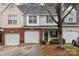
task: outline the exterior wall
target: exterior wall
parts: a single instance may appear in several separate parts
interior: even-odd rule
[[[5,34],[8,33],[18,33],[20,36],[20,44],[24,43],[24,31],[20,28],[4,28],[4,30],[2,34],[2,45],[5,45]]]
[[[46,15],[40,15],[39,18],[39,26],[48,26],[57,25],[55,22],[51,23],[46,23]],[[59,19],[55,16],[54,17],[56,20]]]
[[[4,28],[14,28],[12,27],[17,28],[24,26],[24,24],[23,14],[20,9],[19,11],[19,7],[18,9],[15,4],[14,4],[12,8],[9,7],[9,8],[4,11],[2,15],[0,15],[0,20],[1,24],[0,22],[0,28],[2,26]],[[58,25],[54,22],[52,23],[46,23],[46,15],[42,15],[36,14],[38,22],[39,23],[32,25],[34,24],[29,25],[27,21],[28,19],[28,15],[30,14],[27,14],[26,17],[26,26],[47,26]],[[8,15],[11,15],[9,14],[13,14],[17,15],[17,24],[15,25],[11,24],[13,25],[8,25]],[[72,14],[76,16],[76,11],[74,10],[73,9]],[[67,18],[72,17],[70,14]],[[54,18],[57,20],[58,18],[55,16]],[[30,15],[35,15],[33,14],[32,14]],[[4,8],[3,6],[2,8]],[[6,4],[6,6],[7,6],[7,5]],[[76,18],[75,17],[75,19],[76,19]],[[66,20],[67,22],[67,19]],[[75,21],[74,20],[74,22],[75,22]]]
[[[2,16],[0,14],[0,29],[2,26]]]
[[[1,17],[2,15],[2,27],[5,28],[18,28],[23,26],[23,13],[18,9],[20,8],[17,8],[15,4],[11,7],[9,7],[2,13]],[[17,24],[10,24],[9,26],[8,21],[8,15],[12,15],[10,14],[15,15],[16,15],[17,20]]]
[[[46,23],[46,15],[37,15],[36,13],[37,19],[37,24],[29,24],[28,19],[29,21],[29,15],[26,15],[26,26],[46,26],[57,25],[55,22],[51,23]],[[57,21],[57,17],[53,17],[56,19]],[[33,14],[32,13],[32,15],[33,15]]]
[[[18,33],[20,35],[20,46],[21,44],[24,44],[24,32],[29,30],[30,31],[31,29],[21,29],[21,28],[4,28],[4,31],[2,32],[2,45],[4,45],[5,46],[5,35],[6,33]],[[34,29],[34,31],[39,31],[39,42],[41,42],[42,39],[42,33],[43,33],[43,30],[42,29]],[[40,44],[40,43],[39,44]]]
[[[0,3],[0,14],[8,5],[8,3]]]
[[[28,23],[29,17],[28,16],[30,15],[26,15],[26,26],[47,26],[57,25],[53,20],[53,23],[46,23],[46,15],[37,15],[36,13],[37,19],[37,24],[33,24],[35,25],[31,24],[31,25]],[[73,23],[74,24],[75,22],[75,25],[77,21],[76,18],[76,11],[74,10],[70,13],[72,14],[69,14],[65,20],[65,23]],[[55,14],[54,18],[57,22],[58,20],[58,18]],[[73,22],[69,22],[69,18],[73,18]],[[33,15],[32,13],[31,15]]]
[[[1,2],[0,5],[0,13],[6,8],[8,4],[6,3],[2,4]],[[2,16],[0,14],[0,28],[2,25]]]

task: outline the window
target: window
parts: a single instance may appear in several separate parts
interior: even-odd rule
[[[58,31],[50,31],[50,37],[53,38],[57,38],[58,36]]]
[[[65,20],[65,23],[76,23],[76,16],[73,14],[69,14]]]
[[[69,18],[69,22],[73,22],[73,18]]]
[[[74,23],[76,22],[72,19],[74,18],[67,18],[66,20],[65,18],[65,23]]]
[[[50,16],[46,16],[46,23],[53,23],[53,21]]]
[[[15,20],[13,20],[13,24],[17,24],[17,21]]]
[[[8,24],[17,24],[16,16],[14,15],[9,15],[8,18]]]
[[[29,16],[29,23],[32,23],[30,24],[35,23],[36,25],[37,21],[37,16]]]

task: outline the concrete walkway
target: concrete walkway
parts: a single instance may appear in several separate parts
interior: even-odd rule
[[[0,56],[40,56],[40,50],[39,45],[26,45],[28,46],[20,47],[7,47],[2,49],[0,48],[1,49],[0,52]]]

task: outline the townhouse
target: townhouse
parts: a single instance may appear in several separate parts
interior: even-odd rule
[[[46,40],[48,43],[51,39],[58,38],[58,32],[57,25],[50,17],[47,11],[40,7],[40,6],[28,4],[27,5],[23,5],[7,4],[0,4],[1,9],[0,10],[1,10],[0,13],[0,31],[2,35],[2,45],[17,45],[29,43],[40,43],[41,40]],[[78,17],[79,19],[78,13],[79,15],[78,10],[73,9],[72,11],[65,20],[63,24],[63,37],[66,41],[66,43],[71,43],[73,39],[77,39],[75,38],[79,37],[79,21]],[[53,16],[57,21],[59,19],[57,18],[55,9],[52,7],[49,8],[49,9],[51,12]],[[67,12],[69,10],[68,8]]]

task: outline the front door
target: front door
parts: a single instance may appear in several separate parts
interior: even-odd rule
[[[44,41],[45,39],[48,43],[48,31],[45,31],[44,34]]]

